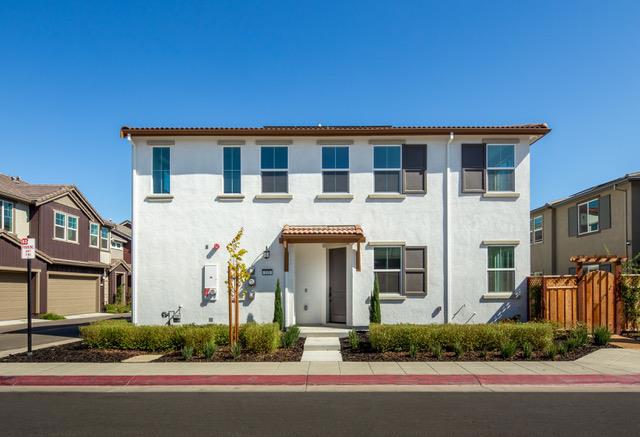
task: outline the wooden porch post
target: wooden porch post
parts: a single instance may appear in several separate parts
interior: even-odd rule
[[[283,242],[284,250],[284,271],[287,272],[289,271],[289,258],[288,243],[286,240]]]
[[[360,242],[357,242],[356,261],[356,271],[359,272],[361,271],[361,246]]]
[[[626,321],[624,317],[624,311],[622,297],[622,267],[621,262],[618,258],[614,265],[614,293],[615,297],[614,302],[614,331],[617,335],[621,333],[626,324]]]

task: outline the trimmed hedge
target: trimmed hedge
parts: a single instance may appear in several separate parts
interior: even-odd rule
[[[212,342],[218,346],[229,345],[228,325],[221,325],[145,326],[134,325],[124,320],[108,320],[94,323],[80,328],[81,337],[90,347],[104,349],[114,349],[156,351],[180,351],[185,346],[193,348],[194,354],[199,355],[203,354],[207,345]],[[268,353],[275,351],[280,342],[280,332],[277,324],[261,324],[251,323],[240,326],[240,338],[243,345],[243,349],[249,352]]]
[[[434,348],[440,347],[444,349],[453,350],[454,346],[460,346],[466,351],[499,351],[505,342],[514,342],[519,348],[528,342],[535,350],[540,350],[552,343],[554,336],[554,327],[549,323],[528,322],[530,323],[508,323],[461,325],[457,324],[427,325],[417,325],[405,324],[391,325],[371,324],[369,336],[372,348],[380,352],[391,351],[401,351],[408,352],[413,345],[419,351],[429,351]]]

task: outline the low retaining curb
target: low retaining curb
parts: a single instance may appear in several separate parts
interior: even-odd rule
[[[373,385],[417,385],[421,386],[436,385],[573,385],[614,384],[634,385],[640,384],[640,374],[618,375],[566,375],[561,375],[136,375],[129,376],[111,375],[95,375],[51,376],[37,375],[15,376],[0,376],[0,386],[190,386],[194,385],[211,386],[245,386],[305,386],[354,385],[358,386]]]

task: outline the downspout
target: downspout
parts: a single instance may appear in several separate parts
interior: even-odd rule
[[[450,320],[451,296],[450,289],[451,291],[450,283],[451,279],[450,268],[450,262],[451,258],[450,251],[450,198],[449,194],[450,176],[450,146],[454,139],[454,133],[451,132],[446,146],[445,153],[446,157],[445,161],[446,163],[444,183],[444,200],[443,204],[444,210],[444,234],[443,257],[445,274],[444,275],[444,293],[445,297],[444,306],[444,322],[449,324]]]
[[[624,219],[625,227],[625,256],[629,259],[629,246],[628,223],[628,197],[627,199],[628,191],[625,189],[620,189],[617,184],[614,184],[614,191],[619,191],[624,192],[624,201],[625,221]],[[609,211],[610,215],[612,209],[610,205]]]
[[[134,324],[138,321],[137,310],[137,239],[136,235],[137,231],[137,227],[135,226],[136,184],[136,151],[135,149],[136,145],[129,133],[126,138],[131,145],[131,159],[132,163],[131,184],[131,218],[132,228],[131,251],[131,284],[132,292],[131,305],[132,321]]]

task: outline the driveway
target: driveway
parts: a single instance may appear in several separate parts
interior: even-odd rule
[[[33,345],[36,346],[70,339],[79,338],[79,327],[98,320],[117,318],[130,318],[130,314],[116,314],[110,315],[105,315],[57,321],[41,322],[33,324]],[[27,341],[27,325],[23,323],[18,325],[4,326],[0,327],[0,352],[10,350],[22,348],[26,347]]]

